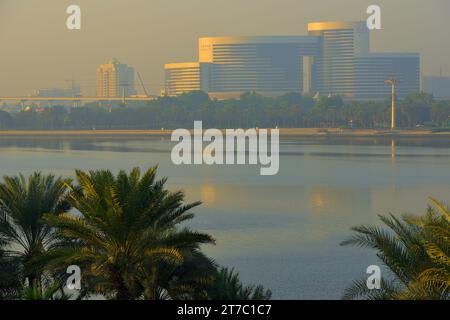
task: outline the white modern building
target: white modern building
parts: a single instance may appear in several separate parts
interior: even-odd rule
[[[349,99],[385,99],[391,89],[383,82],[392,77],[399,79],[397,91],[398,97],[403,97],[412,92],[420,92],[420,55],[416,53],[373,53],[370,49],[370,33],[365,22],[320,22],[308,24],[308,36],[264,36],[242,37],[211,37],[199,39],[199,57],[198,62],[171,64],[165,65],[166,75],[166,94],[172,96],[191,91],[202,90],[219,99],[239,97],[242,93],[252,91],[268,96],[275,96],[290,92],[296,92],[310,94],[339,95]]]

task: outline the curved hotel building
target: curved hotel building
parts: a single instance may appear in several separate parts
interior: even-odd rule
[[[238,37],[204,38],[199,39],[199,63],[208,65],[208,77],[203,85],[212,96],[219,96],[224,93],[228,95],[239,95],[243,92],[254,91],[263,93],[267,95],[278,95],[288,92],[296,92],[309,86],[312,79],[308,77],[311,73],[307,58],[317,56],[319,52],[319,38],[306,36],[281,36],[275,37],[261,36],[259,37]]]
[[[290,92],[296,92],[310,94],[339,94],[346,98],[363,99],[384,99],[391,91],[383,82],[390,77],[395,77],[399,80],[398,95],[403,96],[420,90],[420,54],[404,53],[370,53],[370,34],[365,22],[327,22],[323,23],[309,23],[307,36],[265,36],[243,37],[212,37],[199,39],[199,62],[165,64],[166,80],[166,94],[172,96],[191,91],[201,90],[218,99],[236,98],[245,92],[253,91],[268,96],[275,96]]]

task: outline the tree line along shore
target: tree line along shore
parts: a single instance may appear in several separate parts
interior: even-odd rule
[[[380,134],[389,129],[391,120],[391,102],[388,97],[383,101],[347,101],[338,96],[324,96],[317,99],[296,93],[290,93],[274,98],[261,96],[255,93],[245,93],[239,99],[227,100],[211,100],[205,92],[190,92],[177,97],[163,97],[149,102],[130,102],[125,106],[94,103],[88,103],[81,107],[68,108],[56,105],[49,107],[30,106],[24,109],[3,105],[0,115],[0,130],[31,130],[36,131],[69,130],[98,131],[121,130],[123,135],[131,130],[145,130],[145,133],[159,134],[178,128],[192,128],[194,121],[202,121],[205,128],[284,128],[280,133],[286,135],[333,134]],[[405,98],[398,100],[396,106],[396,127],[403,130],[396,134],[403,134],[405,129],[416,131],[423,135],[440,132],[450,132],[450,101],[438,101],[428,94],[411,94]]]

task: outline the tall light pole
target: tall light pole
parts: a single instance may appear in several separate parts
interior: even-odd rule
[[[396,86],[398,82],[393,76],[391,79],[385,81],[385,84],[387,84],[391,85],[392,89],[392,97],[391,116],[391,129],[394,130],[395,128],[395,100]]]

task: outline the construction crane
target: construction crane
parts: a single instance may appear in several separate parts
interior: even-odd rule
[[[144,85],[143,81],[139,72],[137,72],[138,77],[142,87],[144,91],[146,97],[149,97],[149,95]]]

